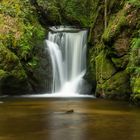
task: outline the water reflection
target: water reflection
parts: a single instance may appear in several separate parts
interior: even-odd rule
[[[128,103],[107,101],[102,100],[84,99],[23,99],[17,99],[15,100],[5,100],[4,104],[0,104],[0,140],[61,140],[119,140],[139,140],[140,138],[140,110],[135,108],[128,105]],[[75,111],[66,112],[73,109]]]
[[[85,140],[86,138],[85,136],[86,128],[81,125],[85,122],[86,122],[86,118],[85,115],[77,113],[66,114],[61,112],[56,112],[49,115],[49,120],[50,120],[48,124],[47,125],[51,131],[50,131],[48,139],[51,140],[56,140],[58,138],[62,140],[74,140],[72,139],[79,140]]]

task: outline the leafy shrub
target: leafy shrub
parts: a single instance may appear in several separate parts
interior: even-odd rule
[[[127,1],[138,8],[140,8],[140,1],[138,0],[129,0]]]

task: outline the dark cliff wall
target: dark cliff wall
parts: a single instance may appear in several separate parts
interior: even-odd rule
[[[108,3],[107,5],[108,9],[106,13],[107,17],[104,16],[103,12],[106,12],[102,9],[98,15],[92,32],[91,40],[95,48],[91,50],[93,51],[90,55],[90,59],[91,61],[90,65],[96,65],[89,71],[96,73],[96,82],[97,80],[96,95],[99,96],[108,98],[119,99],[130,99],[136,103],[139,103],[139,69],[139,49],[140,45],[139,41],[140,33],[139,35],[140,23],[140,3],[138,0],[134,1],[112,1],[112,4]],[[107,27],[104,26],[105,22],[105,17],[107,21]]]

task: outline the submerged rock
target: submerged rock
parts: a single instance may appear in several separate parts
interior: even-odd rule
[[[68,110],[64,113],[70,114],[75,112],[74,111],[73,109],[72,109]]]

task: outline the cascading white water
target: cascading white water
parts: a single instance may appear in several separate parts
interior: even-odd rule
[[[50,31],[48,35],[48,39],[44,42],[46,42],[46,47],[47,47],[50,54],[51,59],[52,63],[52,70],[53,78],[52,89],[52,93],[64,95],[67,95],[78,94],[82,79],[86,71],[86,59],[87,39],[87,31],[85,30],[79,30],[71,28],[65,28],[61,27],[57,29],[54,27],[53,26],[52,31]]]

